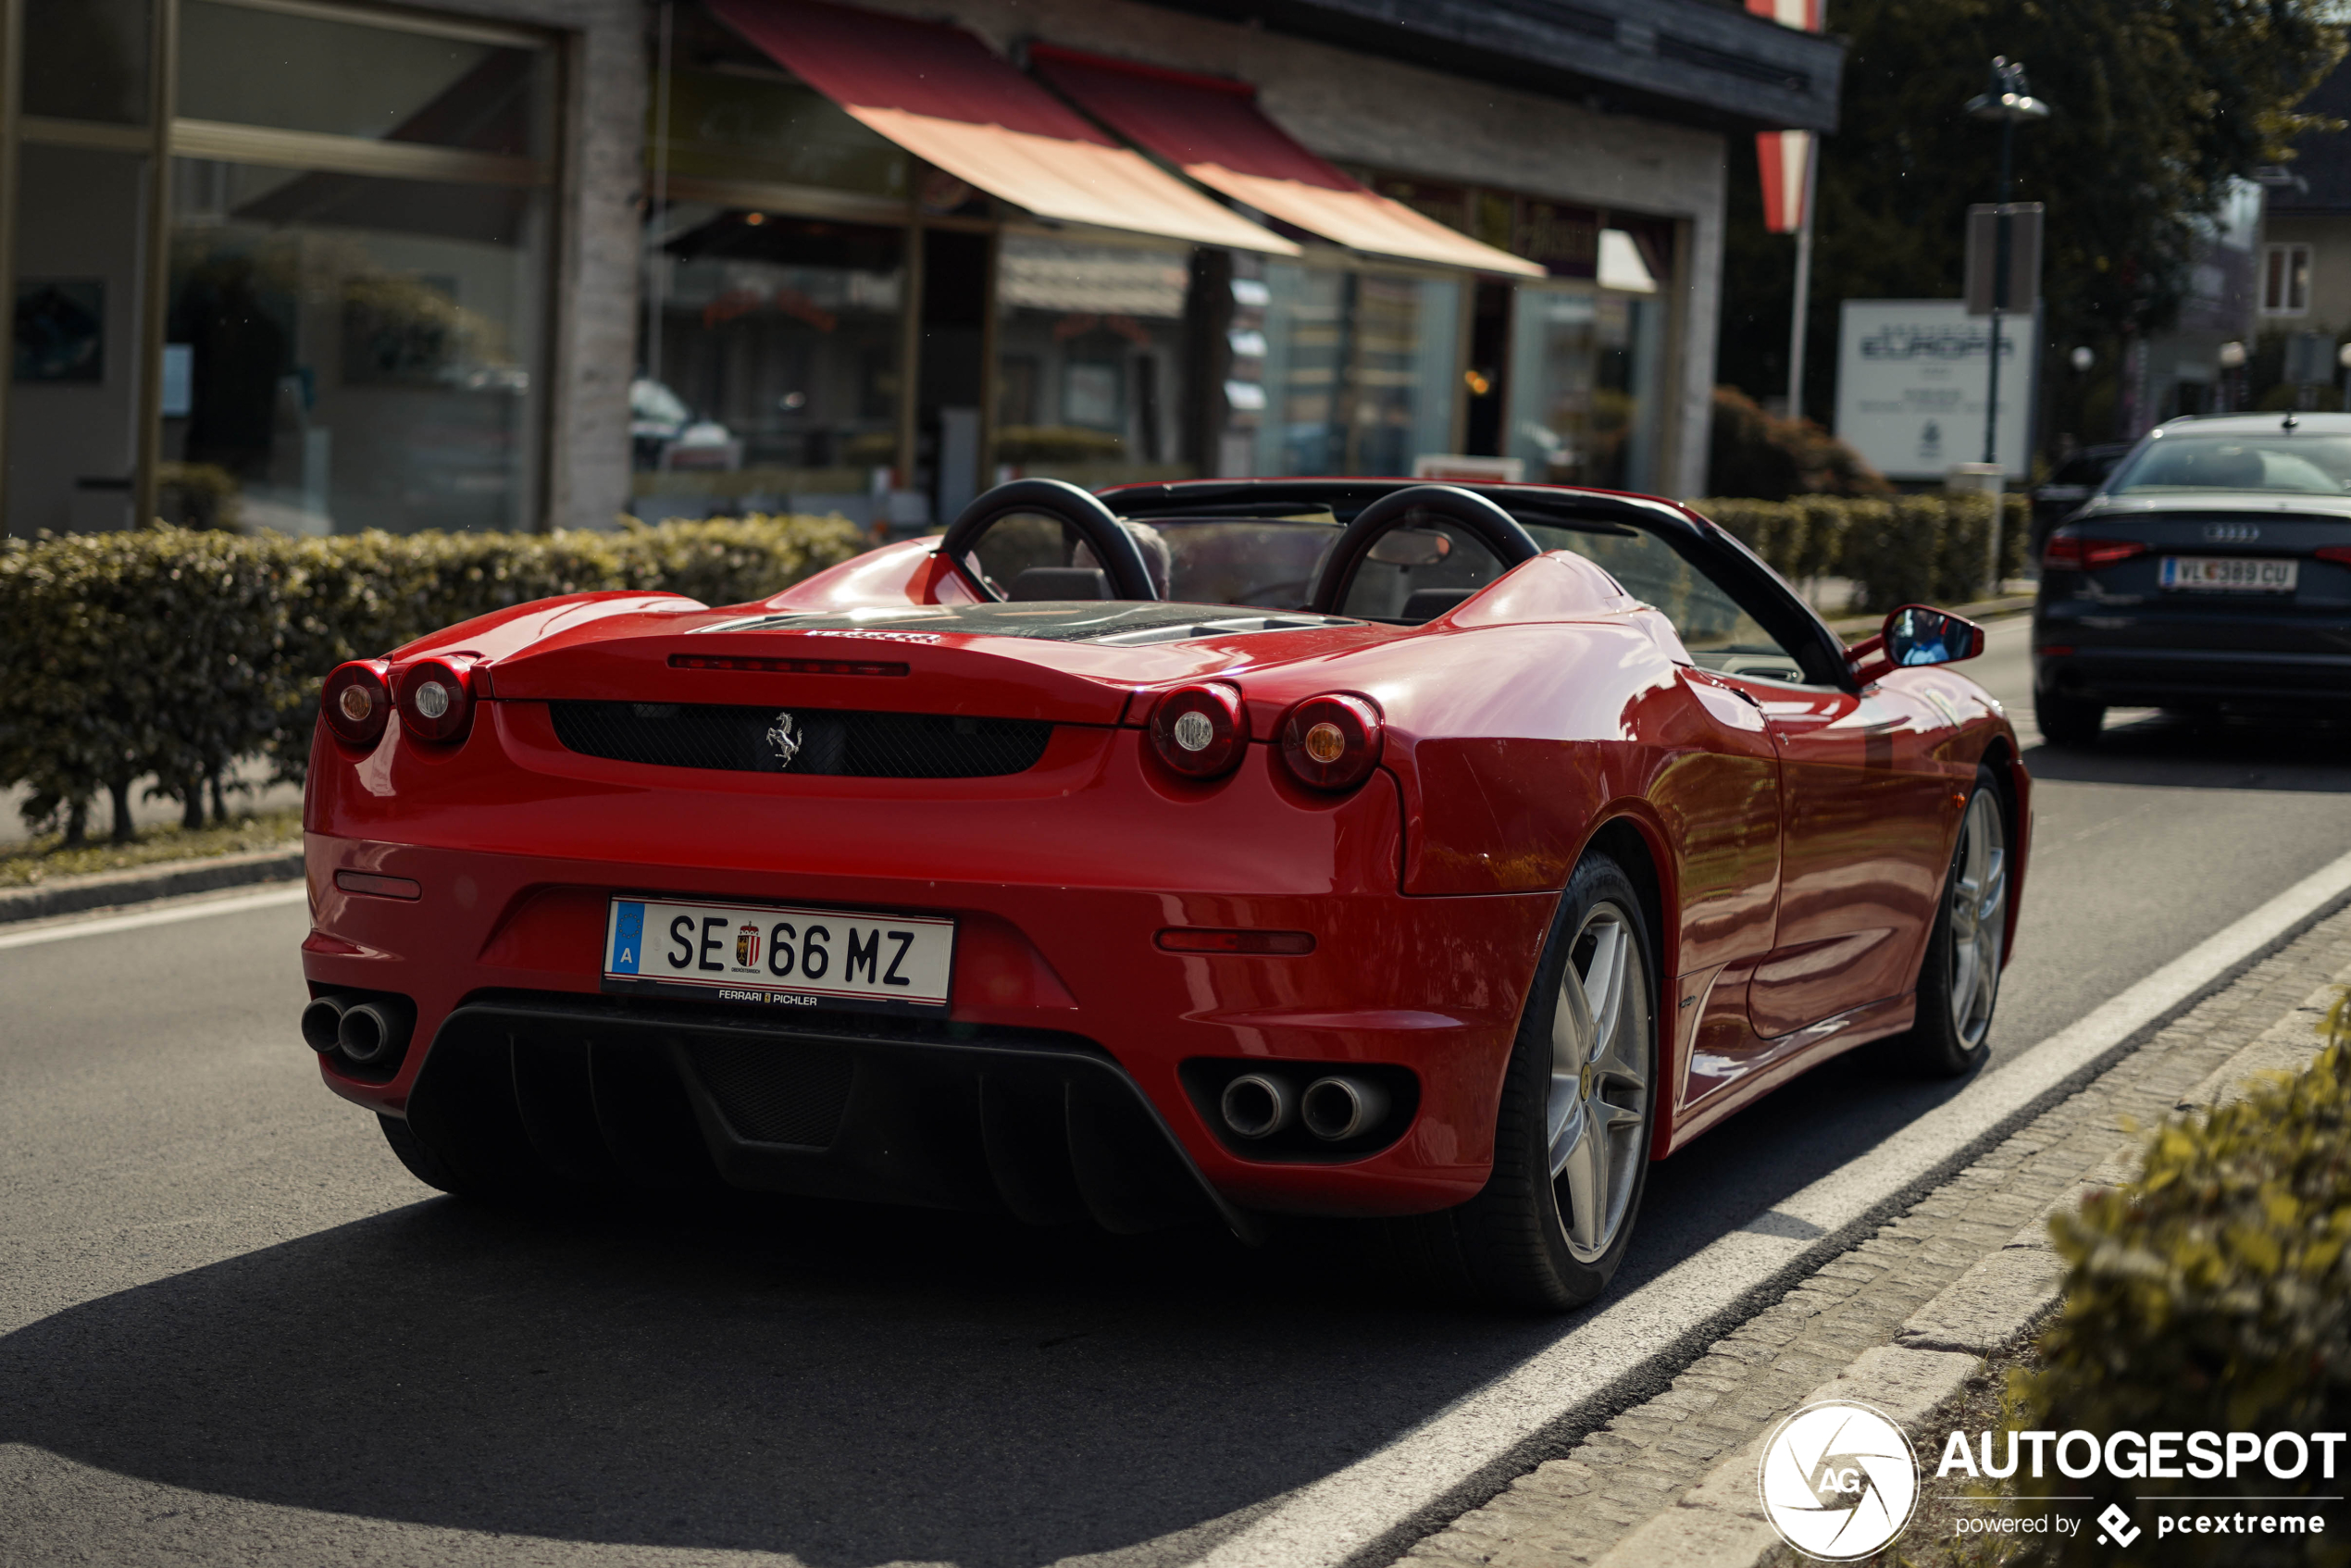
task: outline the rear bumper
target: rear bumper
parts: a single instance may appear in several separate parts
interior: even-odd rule
[[[1382,775],[1350,797],[1305,799],[1256,753],[1213,790],[1168,791],[1132,764],[1133,732],[1118,732],[1094,776],[1026,796],[970,790],[955,800],[857,796],[838,780],[761,786],[604,763],[578,780],[500,769],[502,790],[483,790],[462,756],[386,797],[332,755],[315,758],[305,851],[314,919],[303,959],[312,989],[396,993],[416,1003],[415,1044],[392,1074],[373,1081],[320,1058],[334,1091],[384,1114],[432,1116],[434,1063],[532,1041],[531,1061],[570,1052],[576,1091],[579,1061],[655,1063],[683,1094],[715,1092],[690,1050],[694,1040],[762,1041],[778,1056],[852,1048],[855,1096],[942,1106],[939,1121],[846,1117],[838,1145],[777,1147],[740,1119],[696,1123],[707,1158],[728,1183],[917,1202],[1012,1207],[980,1136],[985,1085],[1013,1085],[1030,1106],[1060,1097],[1061,1123],[1037,1138],[1066,1169],[1101,1117],[1082,1109],[1138,1095],[1167,1144],[1221,1201],[1240,1209],[1336,1214],[1421,1213],[1465,1201],[1487,1178],[1501,1077],[1557,894],[1410,898],[1398,891],[1402,830],[1396,788]],[[603,995],[600,977],[608,902],[620,891],[945,915],[958,924],[952,1002],[944,1019],[774,1010]],[[1385,1066],[1411,1076],[1412,1111],[1399,1136],[1372,1151],[1271,1150],[1229,1139],[1184,1075],[1200,1062]],[[1302,957],[1163,952],[1155,935],[1175,926],[1306,931],[1315,940]],[[345,869],[414,881],[415,900],[366,896],[337,884]],[[520,1006],[543,1021],[500,1036],[479,1009]],[[970,1054],[981,1048],[1028,1053],[990,1066]],[[914,1135],[944,1164],[905,1151]]]
[[[2191,706],[2351,709],[2351,619],[2323,620],[2132,612],[2094,604],[2084,610],[2046,606],[2036,616],[2034,633],[2034,684],[2040,691],[2116,706]]]

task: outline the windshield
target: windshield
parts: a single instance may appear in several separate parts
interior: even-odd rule
[[[2158,437],[2108,486],[2108,494],[2181,492],[2197,491],[2265,491],[2301,494],[2342,495],[2351,489],[2351,435],[2295,435],[2282,430],[2274,434],[2174,435]]]

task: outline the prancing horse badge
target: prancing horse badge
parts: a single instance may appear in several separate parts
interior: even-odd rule
[[[774,722],[765,737],[777,758],[779,770],[788,770],[802,745],[802,739],[796,726],[793,716],[788,711],[780,711],[776,715]]]

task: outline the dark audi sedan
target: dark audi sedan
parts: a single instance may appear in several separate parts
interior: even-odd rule
[[[2046,740],[2059,745],[2092,744],[2109,706],[2153,706],[2183,713],[2351,710],[2351,414],[2229,415],[2173,420],[2147,435],[2083,508],[2051,534],[2045,550],[2033,634],[2036,719]]]

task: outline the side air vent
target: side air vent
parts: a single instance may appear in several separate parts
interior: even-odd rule
[[[686,703],[557,701],[549,703],[558,739],[568,750],[603,758],[653,765],[772,773],[907,778],[973,778],[1017,774],[1036,765],[1048,747],[1053,726],[1048,722],[942,716]]]

